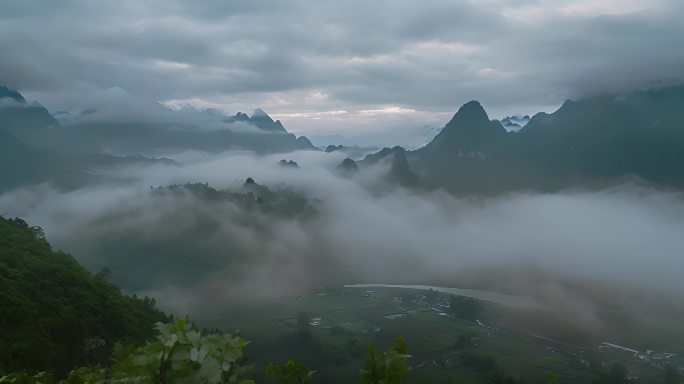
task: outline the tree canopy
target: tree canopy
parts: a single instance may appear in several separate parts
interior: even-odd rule
[[[122,294],[118,287],[106,281],[106,271],[94,276],[67,253],[53,250],[45,238],[42,229],[29,225],[21,219],[6,219],[0,216],[0,314],[0,373],[24,370],[34,371],[47,370],[62,376],[69,372],[74,366],[106,362],[116,343],[140,343],[153,333],[155,322],[166,320],[166,316],[154,307],[154,299],[130,297]]]

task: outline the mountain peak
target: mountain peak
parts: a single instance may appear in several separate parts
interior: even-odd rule
[[[459,108],[459,110],[440,132],[436,135],[434,139],[424,147],[427,150],[448,153],[455,150],[474,150],[479,151],[488,146],[495,140],[507,131],[503,127],[498,121],[491,121],[481,104],[476,101],[470,101]]]
[[[19,103],[25,103],[26,101],[24,97],[18,92],[9,88],[0,85],[0,99],[7,98],[11,99]]]
[[[272,122],[274,122],[273,121],[269,115],[266,112],[259,108],[258,108],[254,110],[251,116],[251,119],[266,119]]]
[[[473,100],[466,103],[460,107],[458,111],[447,125],[450,125],[454,122],[460,121],[464,123],[469,123],[485,121],[489,122],[489,118],[486,112],[482,106],[478,101]]]
[[[444,136],[449,136],[457,132],[470,132],[472,135],[483,130],[481,129],[487,129],[493,125],[481,104],[477,101],[473,100],[464,104],[447,124],[437,137]]]
[[[239,112],[237,112],[235,116],[234,116],[237,121],[247,121],[249,120],[249,116],[245,113]]]
[[[418,178],[411,169],[406,157],[406,150],[402,147],[396,146],[391,148],[386,147],[376,153],[367,155],[360,163],[366,165],[371,165],[379,163],[381,161],[390,161],[390,168],[389,173],[387,176],[388,180],[404,186],[415,186],[419,184]]]
[[[313,149],[315,148],[309,139],[305,136],[300,136],[297,138],[297,142],[302,149]]]

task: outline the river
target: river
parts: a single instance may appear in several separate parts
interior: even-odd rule
[[[402,285],[380,284],[351,284],[344,287],[349,288],[398,288],[424,290],[432,289],[442,293],[464,296],[490,302],[511,308],[520,309],[530,309],[537,305],[536,301],[531,298],[523,296],[513,295],[484,290],[469,289],[423,285]]]

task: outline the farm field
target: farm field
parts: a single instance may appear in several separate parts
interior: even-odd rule
[[[242,305],[239,310],[228,308],[218,310],[210,317],[197,319],[202,325],[227,331],[239,330],[240,334],[251,341],[248,355],[259,357],[252,361],[256,366],[255,377],[264,381],[263,368],[270,362],[282,363],[288,358],[298,359],[317,372],[316,376],[320,382],[333,383],[355,382],[364,363],[368,345],[372,344],[383,350],[389,348],[397,337],[403,336],[409,346],[411,371],[408,383],[473,383],[485,381],[491,373],[489,368],[466,362],[465,356],[474,356],[493,363],[505,374],[533,383],[548,383],[553,372],[562,383],[586,383],[592,381],[597,364],[607,366],[615,361],[623,364],[642,383],[658,383],[662,374],[660,369],[634,358],[632,353],[612,348],[598,348],[603,340],[582,343],[554,339],[552,335],[539,335],[529,330],[515,329],[505,325],[505,314],[513,309],[483,301],[483,310],[478,319],[459,319],[448,312],[448,295],[440,293],[432,303],[426,303],[425,290],[402,288],[345,288],[329,289],[303,296],[288,297]],[[306,319],[306,336],[300,335],[302,319]],[[670,339],[675,349],[676,339]]]

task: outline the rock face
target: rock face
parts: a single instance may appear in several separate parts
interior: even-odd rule
[[[479,102],[470,102],[461,107],[444,129],[427,146],[406,155],[412,167],[429,185],[445,187],[455,192],[470,193],[495,193],[512,190],[556,190],[573,186],[602,185],[633,177],[650,182],[684,188],[684,173],[680,170],[684,161],[684,89],[684,85],[665,88],[637,91],[617,96],[601,96],[566,102],[552,114],[540,113],[531,118],[528,123],[517,132],[507,132],[499,122],[490,120]]]

